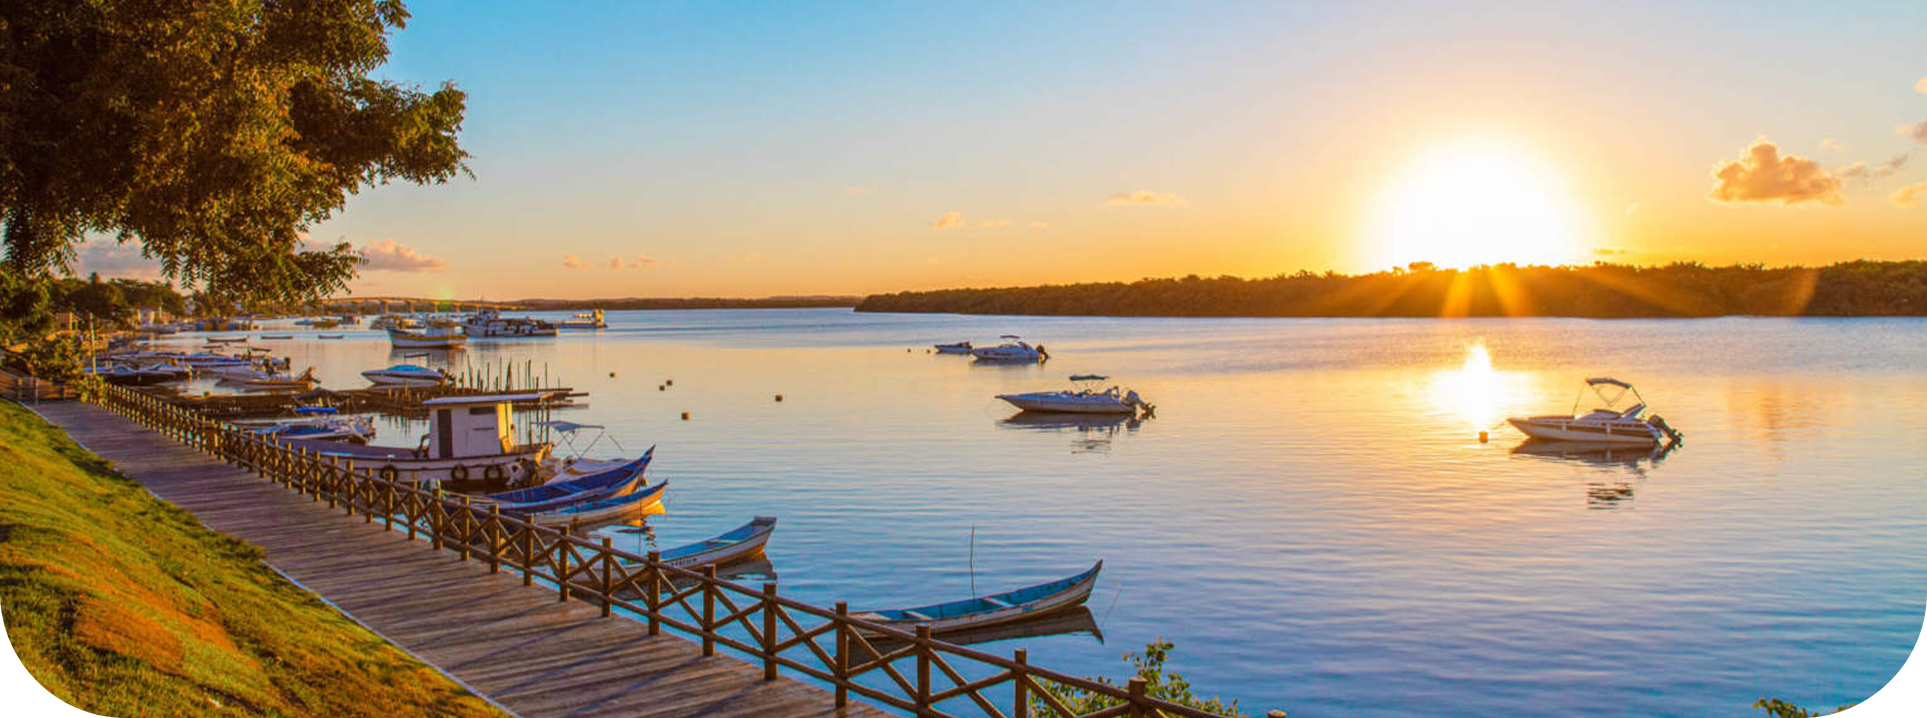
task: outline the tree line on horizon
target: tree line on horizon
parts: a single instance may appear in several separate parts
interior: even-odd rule
[[[1758,263],[1712,267],[1693,261],[1646,267],[1605,263],[1575,266],[1486,265],[1463,270],[1436,268],[1426,263],[1371,274],[1351,275],[1302,271],[1265,278],[1216,277],[1148,278],[1136,281],[904,292],[867,296],[855,309],[862,312],[1128,316],[1246,317],[1466,317],[1545,316],[1603,318],[1708,317],[1730,315],[1785,316],[1927,316],[1927,260],[1881,261],[1858,260],[1821,267],[1767,267]]]

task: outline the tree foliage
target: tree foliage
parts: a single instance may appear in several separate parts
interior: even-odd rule
[[[1227,702],[1217,697],[1205,697],[1195,694],[1189,682],[1177,673],[1164,671],[1164,666],[1175,645],[1169,641],[1160,639],[1147,645],[1142,653],[1125,654],[1124,659],[1135,668],[1133,676],[1146,680],[1146,695],[1218,715],[1244,718],[1236,700]],[[1096,712],[1124,704],[1122,699],[1076,687],[1045,683],[1043,687],[1055,698],[1078,715]],[[1032,715],[1053,715],[1057,714],[1040,698],[1033,695],[1030,699]],[[1123,687],[1100,675],[1089,680],[1108,686]]]
[[[1647,267],[1608,264],[1568,267],[1495,265],[1462,270],[1426,267],[1353,276],[1304,272],[1261,279],[1184,277],[1108,283],[907,292],[866,297],[857,311],[992,314],[1143,316],[1412,317],[1469,316],[1568,316],[1604,318],[1721,316],[1737,314],[1775,316],[1860,316],[1927,315],[1927,261],[1892,262],[1854,261],[1819,268],[1748,265],[1710,267],[1693,262]]]
[[[1850,702],[1839,706],[1829,713],[1816,711],[1779,699],[1762,697],[1751,706],[1756,709],[1765,711],[1772,718],[1813,718],[1841,712],[1855,706],[1858,702]]]
[[[466,154],[457,143],[466,95],[449,83],[432,92],[369,77],[388,58],[388,34],[403,27],[409,15],[400,0],[12,0],[0,5],[0,220],[7,270],[29,278],[67,270],[87,232],[112,233],[159,261],[166,277],[241,297],[280,299],[321,296],[344,289],[358,259],[346,243],[315,251],[302,247],[302,233],[343,206],[349,194],[385,181],[443,182],[464,171]]]

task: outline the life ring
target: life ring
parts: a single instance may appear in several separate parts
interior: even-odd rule
[[[493,481],[501,481],[504,477],[504,473],[502,467],[498,464],[486,466],[483,471],[483,475],[486,480]]]
[[[466,481],[469,477],[469,470],[467,466],[458,464],[451,468],[449,472],[450,479],[454,481]]]
[[[398,469],[393,464],[383,466],[377,471],[377,475],[383,480],[388,482],[392,482],[396,481],[399,475]]]

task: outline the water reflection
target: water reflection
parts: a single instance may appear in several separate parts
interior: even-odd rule
[[[1078,436],[1072,441],[1073,453],[1107,453],[1113,440],[1121,430],[1127,434],[1135,434],[1150,416],[1085,414],[1022,411],[997,422],[1001,428],[1050,432],[1074,431]]]
[[[1599,466],[1624,466],[1643,476],[1647,469],[1657,467],[1670,454],[1678,448],[1679,444],[1670,442],[1643,446],[1629,446],[1625,444],[1528,439],[1512,449],[1513,454],[1548,459],[1569,461]]]
[[[943,633],[941,638],[945,642],[957,645],[968,645],[1065,635],[1089,635],[1102,645],[1105,639],[1093,613],[1086,606],[1077,606],[1069,609],[1052,612],[1039,617],[1018,622]],[[880,638],[869,642],[878,650],[885,653],[902,646],[903,642]]]
[[[1508,407],[1514,405],[1521,383],[1516,372],[1502,372],[1494,369],[1490,352],[1484,339],[1480,338],[1466,346],[1464,360],[1457,369],[1439,372],[1432,378],[1429,389],[1430,399],[1437,409],[1458,419],[1474,430],[1488,430],[1497,426],[1503,421]]]

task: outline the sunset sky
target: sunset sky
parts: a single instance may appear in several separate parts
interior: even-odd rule
[[[1105,280],[1191,274],[1265,276],[1302,269],[1362,272],[1410,261],[1810,263],[1927,257],[1927,3],[1771,4],[1517,4],[1480,11],[1467,4],[993,4],[497,3],[415,0],[384,76],[428,85],[452,79],[471,97],[463,138],[476,177],[432,187],[389,186],[364,193],[310,236],[370,249],[357,293],[473,297],[762,296]],[[89,248],[81,269],[122,270],[134,249]]]

